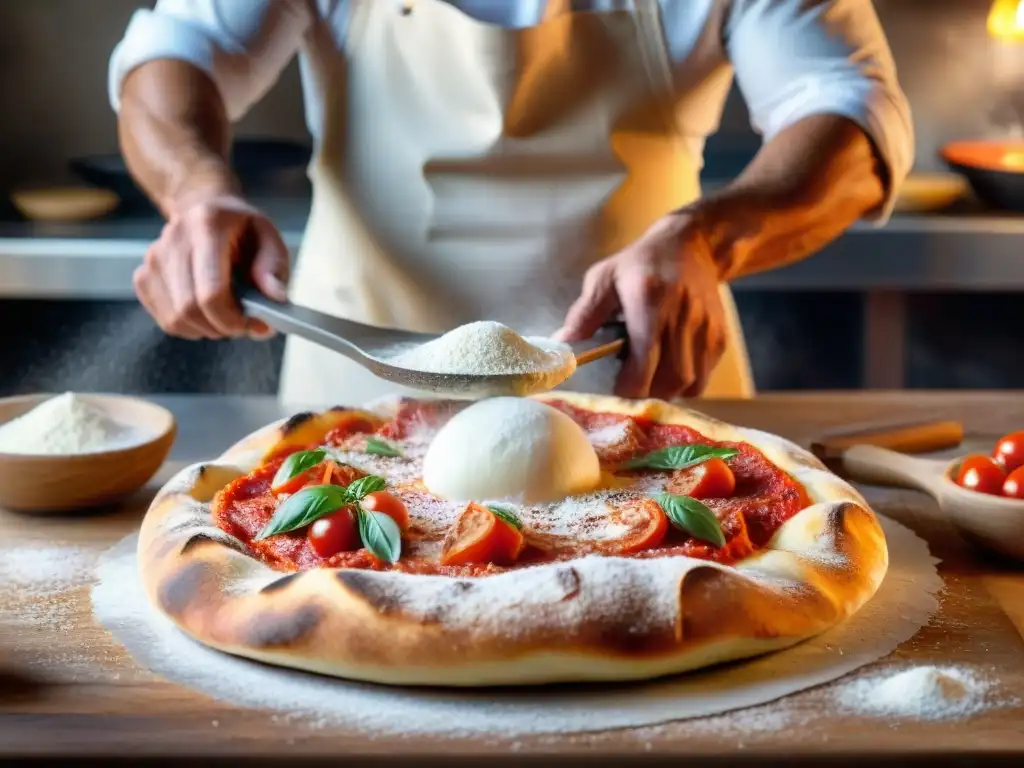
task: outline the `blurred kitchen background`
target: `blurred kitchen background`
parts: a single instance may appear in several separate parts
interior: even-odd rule
[[[106,220],[84,224],[27,223],[8,201],[10,190],[28,185],[76,182],[70,160],[116,152],[115,121],[106,101],[107,59],[134,8],[152,4],[126,0],[0,0],[0,92],[5,106],[0,124],[0,340],[0,395],[69,389],[152,393],[167,392],[274,393],[283,342],[182,342],[164,337],[132,297],[129,277],[147,242],[156,237],[161,223],[152,212],[125,210]],[[1017,353],[1024,338],[1024,215],[1000,211],[967,196],[941,212],[898,213],[884,229],[861,225],[804,264],[735,285],[760,390],[884,387],[933,388],[1024,388],[1024,355]],[[877,0],[876,6],[888,34],[914,114],[918,151],[916,172],[948,171],[937,152],[948,142],[965,139],[1021,139],[1024,135],[1024,35],[996,39],[986,27],[993,0]],[[292,65],[272,92],[236,129],[239,137],[307,142],[297,67]],[[709,142],[704,177],[709,186],[733,176],[758,147],[741,100],[732,94],[719,133]],[[306,210],[304,180],[293,172],[275,176],[292,198],[267,204],[292,244],[299,240]]]

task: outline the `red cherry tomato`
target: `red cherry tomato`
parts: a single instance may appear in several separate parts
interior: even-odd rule
[[[1009,498],[1020,499],[1024,499],[1024,466],[1021,466],[1010,473],[1006,478],[1002,486],[1002,495]]]
[[[385,514],[392,518],[401,530],[405,530],[409,523],[409,514],[406,506],[402,500],[387,491],[377,491],[367,495],[361,502],[364,509]]]
[[[956,479],[957,484],[967,489],[983,493],[999,495],[1001,494],[1006,474],[1001,466],[993,459],[987,456],[976,454],[967,457],[962,461]]]
[[[734,474],[728,464],[723,459],[715,457],[689,468],[675,471],[667,488],[672,493],[690,496],[697,499],[726,498],[734,494],[736,482]]]
[[[1004,468],[1007,472],[1011,472],[1024,464],[1024,430],[1004,435],[997,443],[993,452],[993,456]]]
[[[440,561],[443,566],[492,563],[501,565],[513,563],[519,556],[525,545],[523,534],[519,529],[500,518],[484,506],[470,502],[445,537]]]
[[[362,547],[355,516],[351,507],[346,507],[331,514],[314,521],[308,529],[307,538],[314,552],[322,558],[327,558],[344,551],[352,551]]]

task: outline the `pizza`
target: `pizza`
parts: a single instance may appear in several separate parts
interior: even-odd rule
[[[856,612],[878,589],[888,565],[885,539],[876,517],[860,495],[802,448],[778,436],[732,425],[666,402],[555,392],[539,396],[468,402],[396,398],[365,406],[299,414],[254,433],[216,459],[181,470],[156,496],[143,522],[138,546],[141,577],[151,602],[187,634],[213,648],[250,659],[350,679],[397,685],[480,686],[649,679],[779,650],[831,628]]]

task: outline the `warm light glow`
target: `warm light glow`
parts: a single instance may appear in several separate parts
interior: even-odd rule
[[[990,11],[987,22],[988,33],[996,39],[1020,42],[1024,42],[1024,0],[995,0]]]
[[[1024,151],[1012,151],[1007,153],[1003,156],[1002,161],[1005,167],[1015,170],[1020,168],[1024,168]]]

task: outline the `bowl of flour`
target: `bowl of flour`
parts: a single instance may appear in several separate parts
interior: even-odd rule
[[[57,395],[27,395],[0,399],[0,506],[17,511],[58,512],[101,506],[114,502],[136,491],[152,478],[165,460],[176,437],[176,425],[173,415],[165,409],[141,399],[116,395],[67,393]]]

